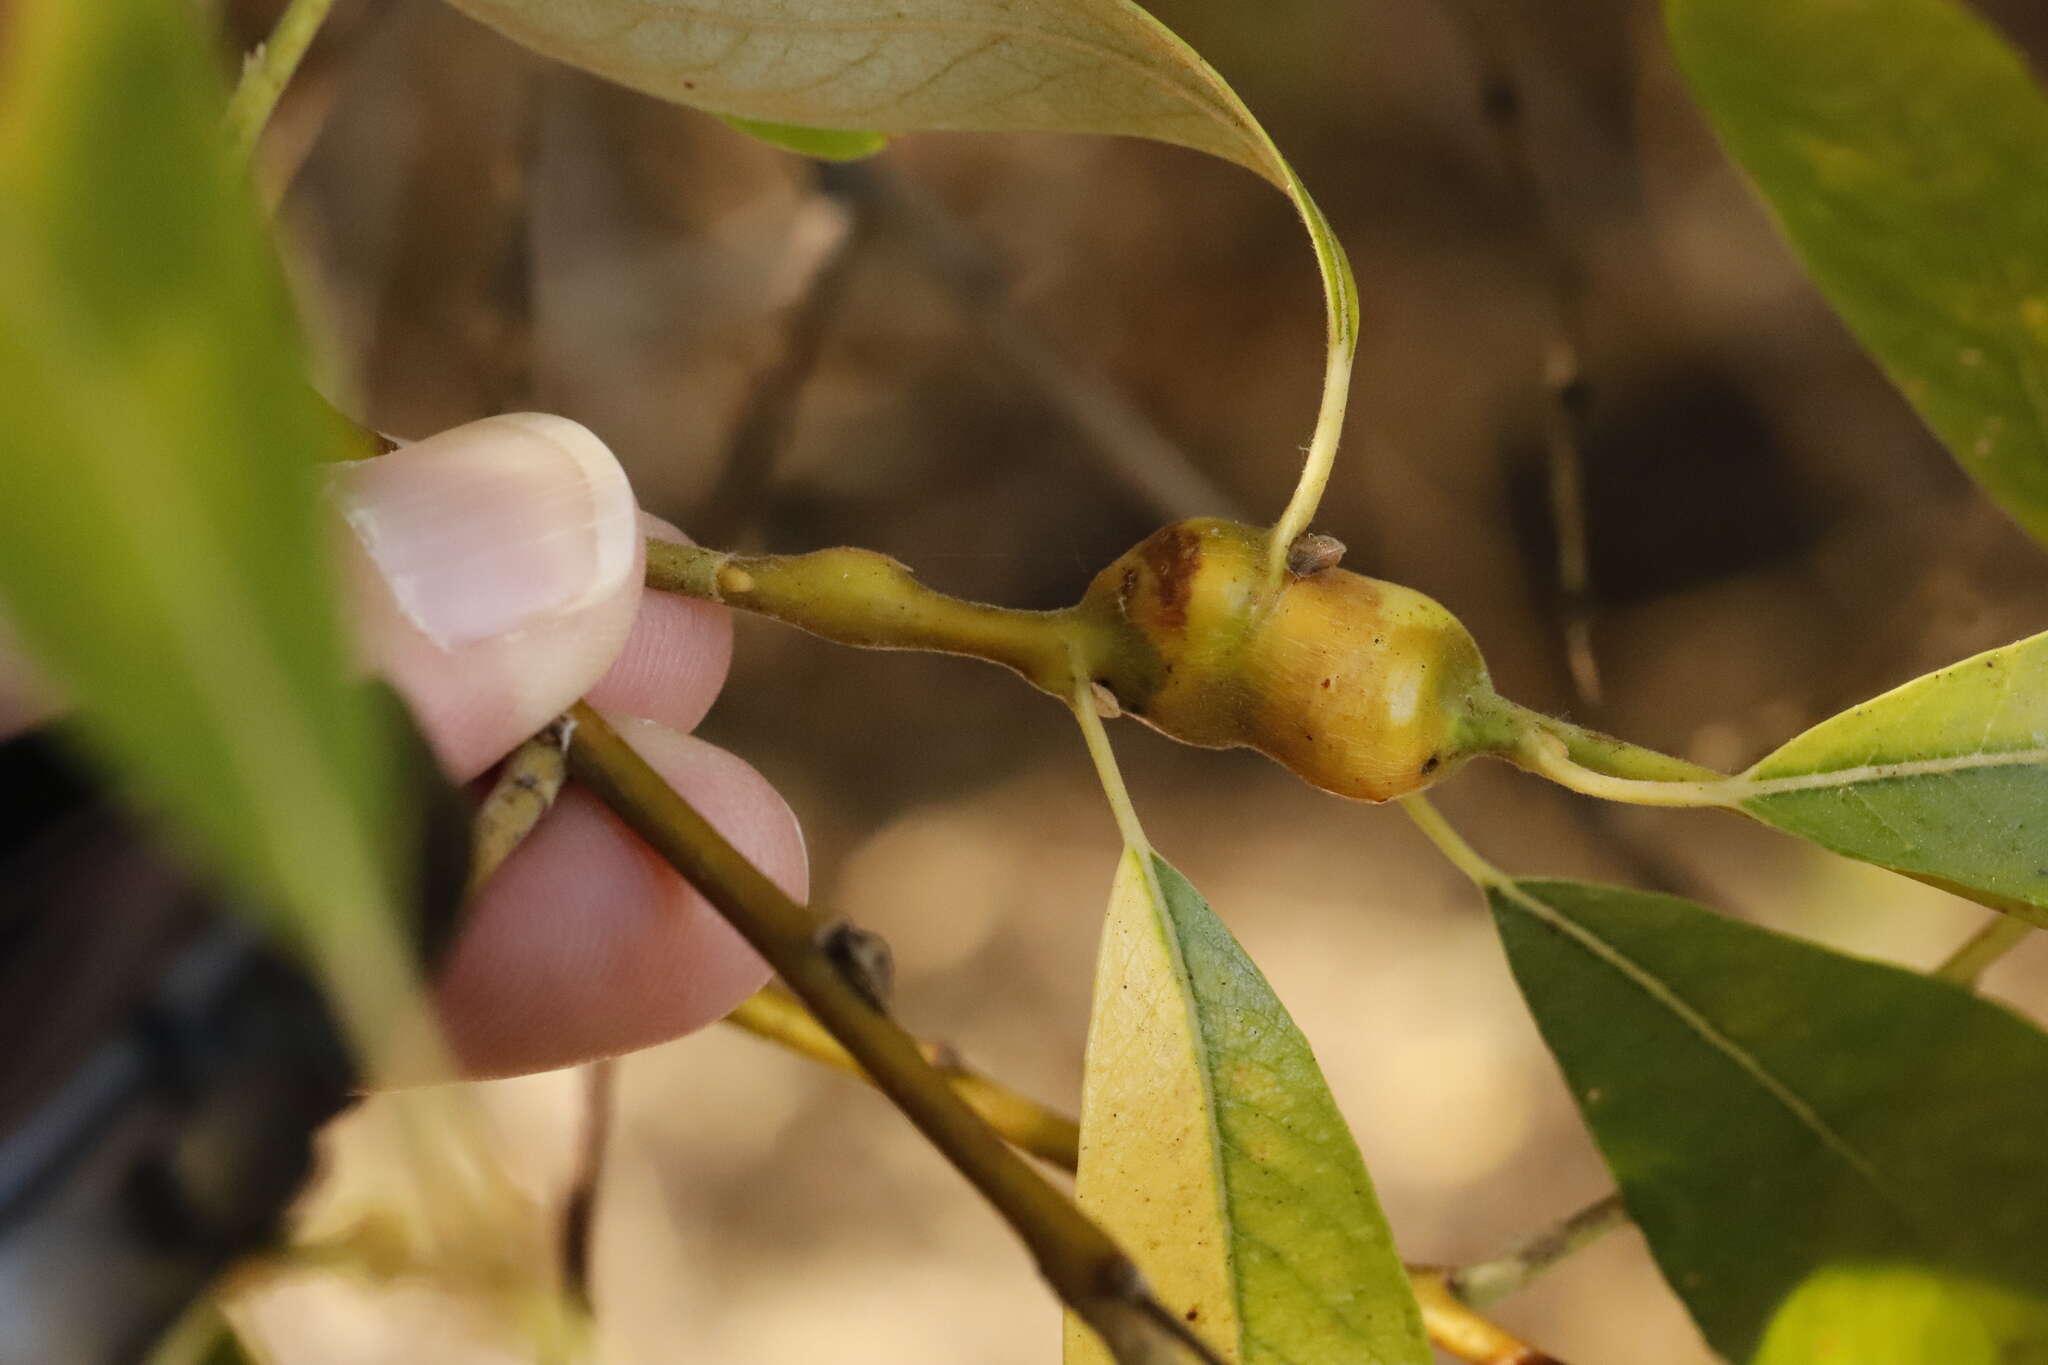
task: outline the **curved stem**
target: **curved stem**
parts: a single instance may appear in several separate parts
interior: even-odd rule
[[[229,100],[224,119],[232,154],[238,163],[246,164],[278,101],[332,7],[334,0],[291,0],[267,41],[248,56],[238,83]]]
[[[1974,988],[1984,972],[2027,938],[2035,927],[2008,914],[1997,914],[1930,972],[1932,976]]]
[[[1309,235],[1325,294],[1328,319],[1326,370],[1316,424],[1294,492],[1271,532],[1266,575],[1269,588],[1282,582],[1289,546],[1312,522],[1331,473],[1346,414],[1359,328],[1359,301],[1355,277],[1340,241],[1303,183],[1267,139],[1267,146],[1284,176],[1284,188],[1295,203]]]
[[[1604,799],[1641,805],[1675,807],[1727,807],[1737,805],[1750,782],[1746,777],[1732,776],[1594,731],[1499,698],[1498,705],[1484,719],[1486,751],[1577,792]]]
[[[1327,486],[1333,468],[1345,418],[1355,343],[1332,336],[1327,362],[1322,403],[1317,425],[1304,456],[1304,463],[1290,500],[1271,530],[1268,552],[1267,582],[1277,585],[1284,574],[1289,547],[1311,524]]]

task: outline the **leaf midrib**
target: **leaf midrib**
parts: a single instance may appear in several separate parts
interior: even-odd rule
[[[1543,923],[1565,935],[1673,1015],[1703,1041],[1749,1077],[1829,1151],[1836,1155],[1909,1227],[1919,1226],[1905,1202],[1890,1188],[1874,1162],[1824,1120],[1817,1108],[1774,1073],[1753,1053],[1718,1028],[1703,1012],[1681,997],[1654,973],[1584,926],[1523,889],[1520,882],[1502,880],[1491,888]]]
[[[1801,791],[1854,786],[1915,777],[1943,776],[1989,768],[2048,765],[2048,746],[2025,749],[1974,753],[1882,764],[1868,764],[1776,778],[1760,778],[1743,775],[1724,784],[1743,801]]]

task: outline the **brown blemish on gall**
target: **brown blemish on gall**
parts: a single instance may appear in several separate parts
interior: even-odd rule
[[[1188,604],[1194,580],[1204,558],[1200,534],[1177,522],[1157,532],[1140,546],[1140,556],[1156,581],[1159,624],[1170,631],[1185,627]]]

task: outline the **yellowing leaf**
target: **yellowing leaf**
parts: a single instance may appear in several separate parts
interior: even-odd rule
[[[1824,722],[1783,745],[1729,787],[1740,808],[1764,821],[1840,852],[1948,886],[2038,924],[2048,925],[2048,634],[1970,658],[1899,687]]]
[[[1302,1037],[1263,978],[1195,890],[1163,860],[1153,859],[1150,877],[1139,854],[1128,853],[1118,873],[1105,928],[1090,1032],[1077,1192],[1081,1204],[1127,1247],[1164,1303],[1228,1358],[1255,1365],[1424,1365],[1431,1359],[1416,1304],[1361,1158]],[[1096,1365],[1109,1359],[1093,1335],[1069,1325],[1067,1365]]]
[[[457,7],[537,51],[658,97],[725,115],[801,127],[881,132],[1034,130],[1138,135],[1183,145],[1237,162],[1285,188],[1289,173],[1268,139],[1221,78],[1157,20],[1126,0],[471,0],[453,0]]]

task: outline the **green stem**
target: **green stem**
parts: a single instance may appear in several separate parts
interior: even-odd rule
[[[832,548],[794,556],[742,556],[652,539],[647,543],[647,586],[758,612],[836,642],[863,648],[922,650],[981,658],[1011,668],[1041,690],[1067,701],[1077,660],[1085,670],[1115,645],[1107,633],[1094,627],[1074,609],[1044,612],[995,607],[955,598],[920,584],[906,567],[885,555],[862,549]]]
[[[1726,807],[1738,804],[1747,781],[1594,731],[1497,697],[1493,706],[1478,713],[1469,739],[1476,747],[1579,793],[1631,804],[1680,807]]]
[[[2006,914],[1999,914],[1985,924],[1931,971],[1935,977],[1974,988],[1985,971],[2033,933],[2034,926]]]
[[[872,1080],[1004,1218],[1029,1249],[1043,1275],[1066,1304],[1105,1339],[1119,1360],[1145,1360],[1166,1333],[1192,1346],[1208,1365],[1221,1365],[1147,1292],[1136,1266],[1104,1231],[1054,1188],[972,1110],[829,946],[834,921],[789,897],[730,844],[586,703],[573,707],[569,770],[716,908],[739,931]]]
[[[1506,883],[1510,878],[1481,856],[1444,817],[1426,796],[1417,792],[1401,799],[1401,808],[1449,861],[1481,890]]]
[[[1283,176],[1284,187],[1297,206],[1309,234],[1325,292],[1328,318],[1326,370],[1316,424],[1292,496],[1270,532],[1265,579],[1269,590],[1283,582],[1288,549],[1299,535],[1308,530],[1327,486],[1341,438],[1358,339],[1359,303],[1355,278],[1341,244],[1305,186],[1268,140],[1267,146]]]
[[[1630,1222],[1620,1194],[1615,1191],[1582,1209],[1510,1253],[1452,1271],[1447,1276],[1448,1288],[1462,1300],[1482,1309],[1522,1289],[1537,1276]]]
[[[238,164],[246,164],[253,155],[255,146],[278,101],[332,7],[334,0],[291,0],[267,41],[247,57],[241,77],[228,102],[225,120],[231,151]]]

